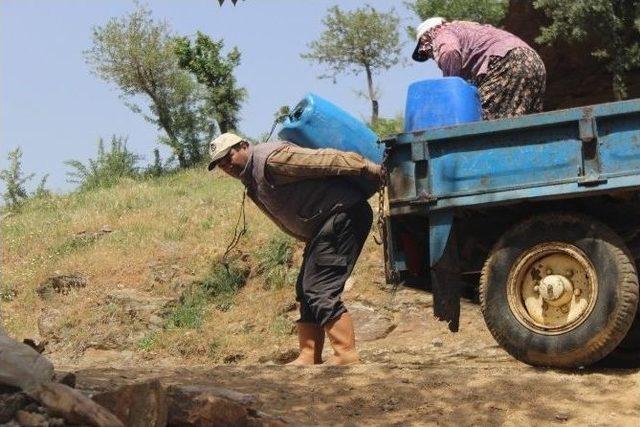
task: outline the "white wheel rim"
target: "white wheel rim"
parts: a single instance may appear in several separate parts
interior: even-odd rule
[[[507,296],[510,309],[519,322],[529,329],[540,334],[556,335],[568,332],[576,328],[586,321],[594,306],[597,299],[598,283],[595,269],[584,252],[575,246],[560,242],[551,242],[538,245],[523,253],[514,264],[508,277]]]

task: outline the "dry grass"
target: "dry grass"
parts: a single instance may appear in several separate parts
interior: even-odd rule
[[[196,363],[241,363],[261,360],[264,356],[297,346],[292,336],[295,298],[293,288],[303,245],[285,237],[249,200],[246,209],[249,232],[232,255],[234,266],[244,271],[246,282],[241,289],[225,293],[222,300],[211,292],[211,282],[238,217],[242,192],[240,182],[220,175],[211,176],[204,171],[192,170],[154,180],[125,182],[110,189],[38,200],[26,205],[22,212],[3,220],[2,316],[5,327],[16,338],[39,337],[38,319],[44,311],[57,310],[61,313],[55,320],[54,350],[71,356],[80,355],[88,347],[136,350],[153,359],[171,355]],[[170,313],[164,315],[164,326],[153,331],[138,318],[107,299],[107,295],[118,289],[133,289],[153,297],[180,298]],[[369,240],[354,274],[360,295],[376,288],[369,278],[381,276],[380,250]],[[77,274],[88,278],[88,286],[44,301],[34,292],[47,278],[59,274]],[[175,321],[176,316],[195,316],[197,321]]]

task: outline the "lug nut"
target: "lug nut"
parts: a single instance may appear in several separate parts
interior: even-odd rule
[[[546,274],[549,275],[553,274],[553,270],[550,268],[549,268],[546,270]]]
[[[575,289],[574,290],[574,295],[576,296],[580,296],[582,292],[581,289],[577,288]]]
[[[533,288],[533,290],[535,293],[539,293],[539,285],[535,285]]]
[[[567,270],[565,274],[566,277],[572,277],[574,275],[574,271],[570,269],[571,270]]]

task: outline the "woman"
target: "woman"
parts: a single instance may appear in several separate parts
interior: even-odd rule
[[[445,76],[458,76],[477,86],[482,104],[483,118],[487,120],[523,115],[542,111],[546,80],[546,73],[544,64],[536,52],[523,41],[514,35],[489,25],[482,25],[474,22],[460,21],[448,22],[438,16],[426,20],[418,27],[416,36],[417,42],[412,58],[420,63],[433,58]]]

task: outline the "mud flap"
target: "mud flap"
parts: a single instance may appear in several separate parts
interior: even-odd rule
[[[430,273],[434,305],[434,316],[440,320],[447,322],[450,331],[455,332],[459,331],[460,302],[462,286],[461,274],[456,234],[456,228],[452,226],[441,257],[432,264]]]

